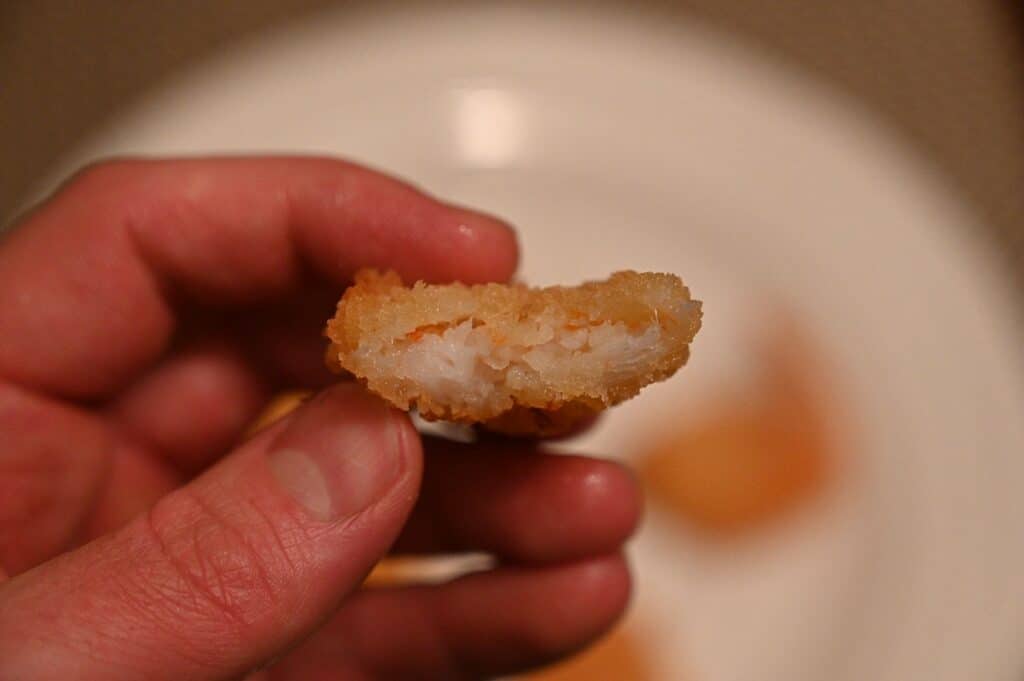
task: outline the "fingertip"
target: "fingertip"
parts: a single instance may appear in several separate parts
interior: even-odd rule
[[[538,522],[531,526],[519,525],[511,549],[520,559],[535,563],[547,563],[596,556],[619,550],[637,528],[641,514],[640,492],[634,478],[625,467],[615,462],[578,457],[564,458],[554,459],[544,487],[538,487],[536,494],[548,507],[543,514],[538,514]]]
[[[642,494],[636,478],[628,468],[618,462],[587,460],[589,464],[578,483],[576,504],[583,514],[590,515],[596,514],[600,519],[600,536],[595,541],[593,549],[614,550],[633,535],[639,525],[642,515]]]
[[[511,225],[495,216],[457,206],[450,206],[454,223],[453,236],[454,251],[459,254],[459,266],[463,271],[460,279],[466,283],[503,282],[512,278],[518,268],[519,258],[519,247],[517,233]]]
[[[402,453],[402,457],[407,464],[414,463],[416,470],[417,480],[422,475],[423,447],[419,434],[407,413],[391,407],[390,411],[399,449]]]
[[[543,658],[552,659],[561,657],[583,648],[611,629],[627,609],[632,593],[632,580],[625,558],[617,553],[590,559],[558,568],[549,568],[548,580],[541,587],[559,595],[556,602],[536,600],[535,605],[543,610],[527,618],[535,624],[533,648],[544,652]]]
[[[413,445],[409,435],[410,430],[415,433],[407,414],[393,407],[383,399],[371,393],[354,381],[339,381],[322,389],[304,403],[290,415],[287,425],[278,437],[279,441],[309,434],[311,430],[323,431],[328,441],[333,432],[359,425],[371,426],[375,428],[393,430],[403,450]]]
[[[571,455],[546,453],[537,449],[493,442],[489,446],[456,444],[428,438],[425,476],[418,505],[397,546],[397,551],[414,553],[449,550],[485,550],[522,565],[555,564],[613,552],[619,549],[635,531],[642,515],[641,490],[630,470],[618,462]]]
[[[632,594],[632,578],[625,558],[621,553],[617,553],[580,563],[568,579],[567,591],[581,612],[588,612],[588,617],[581,619],[576,633],[578,638],[570,643],[571,647],[586,645],[610,629],[622,616],[628,607]]]
[[[318,460],[330,475],[326,475],[334,501],[333,516],[346,511],[353,515],[371,505],[384,504],[390,513],[403,518],[411,508],[422,474],[422,446],[408,416],[354,382],[341,382],[323,390],[292,413],[269,447],[272,452],[300,451]]]
[[[578,572],[573,578],[580,600],[592,604],[595,609],[595,624],[609,626],[614,623],[627,607],[632,595],[632,576],[625,556],[621,552],[595,558],[580,564]]]
[[[303,404],[301,409],[295,412],[296,416],[303,419],[322,418],[330,419],[332,412],[356,412],[368,418],[381,418],[389,412],[389,407],[382,399],[370,393],[356,383],[343,381],[327,386]],[[291,429],[299,426],[290,426]]]
[[[620,619],[630,600],[631,580],[625,560],[618,554],[609,554],[577,562],[543,567],[501,567],[471,574],[440,584],[364,590],[347,601],[333,622],[312,639],[300,658],[291,660],[297,675],[326,666],[336,669],[342,660],[360,669],[367,678],[492,678],[531,669],[579,651],[609,630]]]

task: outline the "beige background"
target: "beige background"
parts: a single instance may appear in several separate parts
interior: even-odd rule
[[[1024,16],[1015,3],[992,0],[832,0],[817,3],[804,0],[688,0],[643,3],[644,11],[697,16],[841,86],[884,117],[939,166],[992,227],[992,235],[1024,282]],[[0,217],[8,220],[22,199],[65,150],[126,105],[176,71],[203,59],[231,42],[336,3],[329,0],[248,0],[157,2],[50,0],[9,0],[0,5]]]

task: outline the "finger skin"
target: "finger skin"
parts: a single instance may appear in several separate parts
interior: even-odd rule
[[[65,549],[73,540],[78,527],[84,522],[102,486],[110,465],[109,454],[116,441],[116,436],[106,424],[83,410],[65,405],[23,389],[0,382],[0,520],[0,567],[13,576]]]
[[[119,530],[137,517],[149,510],[161,499],[184,483],[185,478],[159,455],[131,440],[120,437],[109,453],[109,462],[104,478],[86,517],[70,545],[59,547],[60,551],[70,550],[102,536]],[[55,554],[40,556],[30,565],[35,565]]]
[[[330,159],[302,158],[113,161],[84,170],[0,241],[0,326],[6,334],[0,349],[0,378],[66,398],[93,399],[111,395],[168,348],[181,306],[250,304],[282,299],[315,277],[341,285],[361,266],[392,267],[408,279],[483,281],[508,278],[516,266],[516,249],[514,233],[495,219],[438,202],[403,183],[358,166]]]
[[[318,626],[389,548],[411,508],[421,473],[420,444],[408,420],[352,385],[328,391],[256,438],[193,482],[165,497],[149,512],[119,531],[13,578],[0,586],[0,678],[37,679],[231,679],[266,662]],[[393,469],[365,506],[340,516],[315,514],[272,467],[270,454],[303,450],[337,467],[356,455],[369,473],[387,446],[395,453],[385,459]],[[329,495],[329,508],[343,508],[350,500],[328,485],[339,481],[327,474],[320,487]]]
[[[641,513],[640,491],[631,473],[617,462],[542,452],[529,445],[488,442],[471,446],[433,439],[427,441],[423,485],[416,508],[392,552],[413,553],[468,551],[486,551],[517,563],[542,563],[577,559],[616,551],[636,529]]]
[[[22,503],[7,520],[26,518],[23,546],[12,550],[16,576],[0,585],[0,678],[224,678],[238,676],[292,647],[322,622],[394,541],[413,506],[422,466],[418,440],[402,416],[402,473],[378,500],[345,520],[326,520],[283,489],[268,464],[268,454],[296,440],[320,448],[355,442],[352,419],[370,418],[342,386],[254,438],[214,468],[132,520],[177,483],[174,473],[150,466],[149,449],[162,449],[198,471],[231,441],[271,372],[252,368],[252,354],[265,356],[275,375],[322,375],[306,350],[296,352],[284,316],[272,314],[254,323],[210,325],[211,335],[229,343],[220,357],[166,354],[196,311],[228,322],[234,313],[276,306],[286,311],[313,286],[336,292],[360,265],[394,267],[406,279],[482,281],[506,279],[516,268],[515,236],[497,220],[435,201],[410,187],[374,172],[330,159],[277,158],[115,162],[88,169],[0,241],[0,375],[23,401],[5,423],[0,391],[0,433],[12,422],[24,433],[12,462],[58,467],[51,483],[60,493],[42,518],[59,519],[34,546],[35,509]],[[406,611],[423,616],[397,638],[409,644],[408,664],[448,651],[450,666],[436,669],[471,676],[524,668],[571,650],[593,637],[622,610],[628,595],[628,577],[619,558],[609,558],[539,569],[505,567],[434,589],[361,594],[343,611],[341,628],[354,627],[350,659],[373,678],[416,673],[370,632]],[[510,456],[504,479],[442,453],[419,519],[404,539],[413,550],[483,546],[523,562],[563,561],[616,548],[637,522],[635,492],[620,471],[582,460],[522,463]],[[108,400],[127,388],[104,421],[41,395],[91,402]],[[126,523],[122,530],[25,572],[61,545]],[[449,497],[465,496],[478,517],[465,523]],[[210,421],[190,430],[188,409]],[[22,426],[43,419],[53,430]],[[274,339],[263,347],[238,341]],[[377,447],[371,434],[358,446]],[[489,495],[468,491],[480,484]]]
[[[293,389],[298,387],[319,389],[337,381],[338,377],[327,369],[324,359],[325,346],[324,331],[326,320],[332,317],[343,291],[342,286],[314,286],[289,294],[284,300],[249,308],[239,308],[218,314],[209,327],[210,331],[237,345],[264,381],[279,390]]]
[[[622,556],[612,555],[563,565],[541,568],[505,567],[464,577],[443,585],[363,591],[349,600],[337,615],[273,671],[274,679],[331,681],[426,678],[435,679],[481,679],[528,670],[580,650],[614,625],[626,608],[630,593],[630,576]]]
[[[156,450],[177,469],[186,474],[197,473],[228,451],[260,412],[273,393],[301,388],[318,390],[339,381],[325,366],[323,328],[342,292],[323,287],[298,290],[288,301],[206,313],[192,309],[185,323],[190,334],[176,343],[174,349],[145,371],[106,405],[105,412],[136,440]]]
[[[221,342],[206,342],[182,350],[167,358],[117,397],[106,410],[109,417],[134,439],[156,451],[183,474],[195,474],[231,448],[270,397],[270,390],[247,363],[246,358],[231,345]]]

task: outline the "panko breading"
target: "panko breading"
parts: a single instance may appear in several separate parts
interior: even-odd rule
[[[576,287],[527,288],[521,285],[430,285],[420,282],[407,288],[396,273],[362,270],[339,302],[335,317],[327,323],[329,367],[350,372],[373,391],[401,409],[416,408],[425,419],[481,424],[502,433],[551,435],[566,432],[596,412],[635,396],[643,386],[668,378],[688,360],[689,344],[700,327],[701,303],[692,299],[679,277],[667,274],[620,272],[601,282],[588,282]]]

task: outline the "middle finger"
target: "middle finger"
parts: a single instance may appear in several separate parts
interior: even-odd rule
[[[565,561],[616,551],[633,532],[640,518],[640,493],[633,477],[620,463],[578,456],[544,453],[535,444],[491,441],[469,445],[425,437],[425,466],[420,498],[392,552],[399,553],[486,551],[513,563],[544,563]]]

